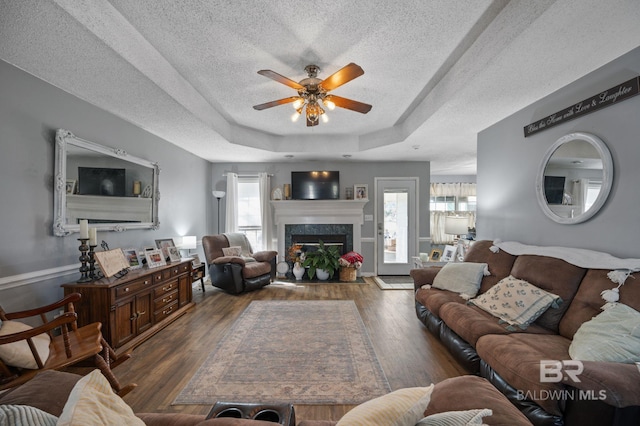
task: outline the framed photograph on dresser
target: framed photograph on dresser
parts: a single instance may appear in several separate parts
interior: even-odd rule
[[[166,265],[165,258],[161,250],[159,248],[154,250],[150,250],[145,252],[147,263],[148,268],[154,268]]]
[[[169,250],[170,246],[175,248],[175,244],[172,238],[167,238],[165,239],[156,239],[155,241],[157,248],[157,249],[161,250],[162,253],[165,260],[171,260]]]

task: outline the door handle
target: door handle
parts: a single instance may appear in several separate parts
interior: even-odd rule
[[[381,223],[378,223],[378,235],[383,235],[383,223],[379,222]]]

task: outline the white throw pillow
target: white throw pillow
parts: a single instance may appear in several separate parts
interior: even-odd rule
[[[562,301],[560,297],[537,287],[523,280],[517,279],[511,275],[501,280],[487,291],[470,302],[511,325],[518,325],[522,330],[532,323],[550,307],[557,308]]]
[[[481,263],[463,262],[461,263],[448,263],[437,273],[434,279],[432,287],[451,291],[456,293],[468,295],[470,297],[476,296],[480,287],[483,276],[488,275],[488,263]]]
[[[133,410],[117,395],[113,391],[109,383],[99,370],[94,370],[78,381],[71,392],[56,426],[114,425],[145,426],[144,422],[134,414]]]
[[[483,425],[483,417],[490,416],[493,414],[492,409],[472,409],[474,410],[458,411],[453,411],[434,414],[426,417],[419,421],[415,426],[464,426]]]
[[[338,422],[336,426],[413,426],[424,416],[424,412],[429,403],[434,384],[428,387],[418,387],[401,389],[363,403],[348,411]]]
[[[587,361],[597,361],[627,363],[640,362],[640,312],[622,303],[616,303],[580,326],[574,336],[568,351],[572,359]]]
[[[37,369],[38,366],[26,340],[0,345],[0,358],[7,365],[29,369]],[[48,334],[45,333],[32,337],[32,339],[38,354],[43,363],[49,358],[49,350],[50,338]],[[24,331],[31,330],[33,327],[17,321],[10,320],[8,321],[3,321],[0,331],[0,336],[3,336]]]

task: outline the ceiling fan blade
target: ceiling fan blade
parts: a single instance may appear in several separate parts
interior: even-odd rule
[[[354,63],[350,63],[325,79],[318,85],[323,88],[326,92],[333,90],[342,85],[364,74],[364,72],[362,68]]]
[[[332,102],[338,107],[344,108],[365,114],[369,112],[372,107],[371,105],[349,99],[333,95],[329,95],[324,98]]]
[[[285,98],[253,106],[254,109],[258,110],[262,110],[280,105],[289,103],[294,102],[299,99],[301,99],[301,98],[297,96],[293,96],[291,97]]]
[[[292,88],[296,90],[304,89],[304,87],[298,83],[292,80],[273,71],[269,70],[261,70],[257,73],[276,81]]]

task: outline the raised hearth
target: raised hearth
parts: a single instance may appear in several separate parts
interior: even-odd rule
[[[286,225],[338,225],[345,226],[346,231],[334,231],[326,232],[307,231],[303,233],[314,234],[348,234],[350,229],[352,238],[351,247],[347,244],[346,250],[361,251],[361,227],[363,223],[363,210],[368,200],[280,200],[282,201],[271,201],[274,208],[274,221],[277,226],[277,237],[279,258],[284,259],[291,240],[287,241],[285,234]],[[307,227],[312,229],[316,227]]]

